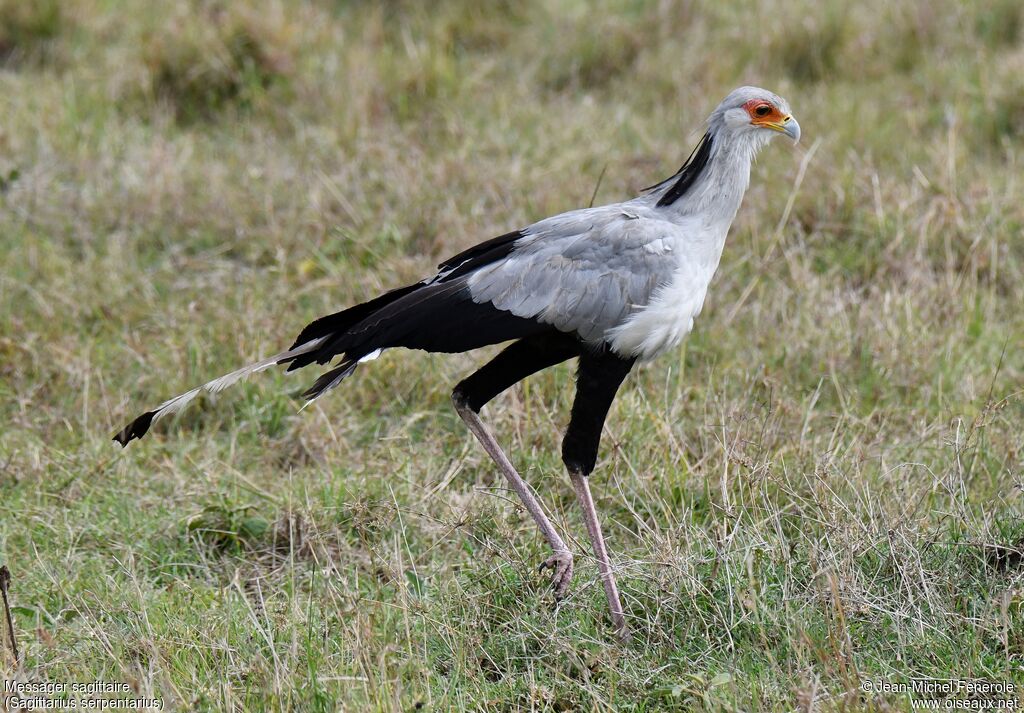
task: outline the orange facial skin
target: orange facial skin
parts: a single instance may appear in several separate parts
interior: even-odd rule
[[[789,117],[781,113],[778,108],[769,102],[762,99],[756,99],[746,102],[743,106],[750,116],[752,125],[765,126],[772,128],[776,128],[785,122]]]

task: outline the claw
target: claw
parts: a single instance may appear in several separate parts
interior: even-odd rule
[[[568,590],[573,570],[573,555],[568,551],[556,552],[538,566],[538,572],[550,568],[552,571],[551,580],[555,600],[559,601],[564,598]]]

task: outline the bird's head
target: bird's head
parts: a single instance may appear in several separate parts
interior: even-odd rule
[[[746,139],[759,147],[777,133],[785,134],[797,142],[800,136],[800,126],[791,113],[788,103],[785,99],[767,90],[756,87],[746,86],[734,90],[722,101],[709,118],[709,127],[715,135],[724,134],[740,139]]]

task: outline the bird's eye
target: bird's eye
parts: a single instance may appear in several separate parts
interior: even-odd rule
[[[756,116],[761,117],[767,116],[771,111],[771,107],[766,104],[762,104],[757,107],[754,112]]]

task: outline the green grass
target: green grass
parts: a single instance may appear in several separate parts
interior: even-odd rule
[[[425,5],[411,2],[0,2],[0,458],[0,560],[12,569],[11,599],[25,678],[59,681],[119,680],[180,710],[906,710],[908,699],[861,694],[863,679],[975,678],[1024,684],[1024,571],[1021,567],[1024,338],[1022,14],[1018,3],[646,3],[617,0],[598,12],[575,0]],[[450,387],[493,352],[451,357],[391,352],[316,406],[300,413],[294,395],[314,377],[271,374],[194,408],[122,453],[109,437],[142,408],[286,344],[309,319],[419,277],[465,246],[565,209],[623,198],[671,173],[691,150],[705,116],[728,90],[746,82],[771,87],[789,99],[806,137],[796,150],[780,141],[761,156],[697,329],[681,350],[635,372],[613,407],[593,484],[635,638],[616,644],[577,508],[557,450],[572,398],[570,365],[538,375],[494,401],[484,414],[569,538],[578,561],[572,596],[556,608],[537,566],[547,553],[531,522],[449,406]]]

